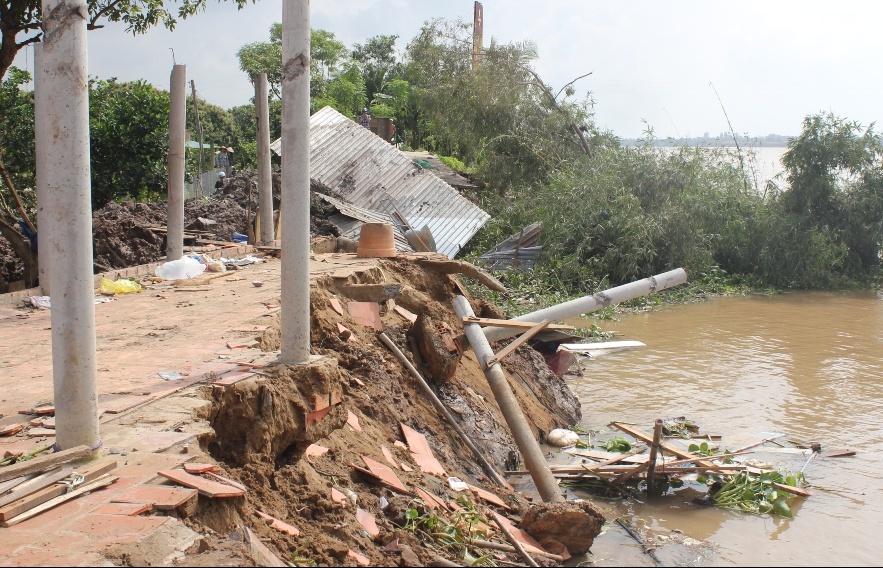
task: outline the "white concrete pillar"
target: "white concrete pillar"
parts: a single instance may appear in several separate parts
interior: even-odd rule
[[[309,166],[309,81],[310,27],[309,0],[283,0],[282,156],[282,222],[281,299],[281,348],[280,361],[285,364],[300,364],[309,362],[310,346],[309,208],[310,187]]]
[[[269,245],[275,240],[274,230],[271,161],[268,92],[268,81],[266,72],[254,76],[257,123],[257,147],[259,203],[260,219],[260,233],[259,238],[262,244]]]
[[[45,194],[41,204],[44,208],[39,224],[45,228],[49,225],[48,246],[41,247],[49,262],[52,295],[51,324],[54,400],[56,415],[56,447],[62,450],[84,444],[97,449],[100,444],[97,410],[96,379],[96,351],[89,139],[87,20],[86,0],[43,0],[44,29],[43,44],[39,59],[39,88],[46,91],[37,96],[37,140],[42,147],[37,152],[38,165]],[[40,240],[47,236],[42,230]]]
[[[43,295],[50,295],[50,282],[48,245],[50,241],[50,232],[51,224],[48,220],[48,214],[46,210],[46,200],[47,190],[45,180],[45,167],[50,161],[50,141],[44,135],[50,128],[40,123],[47,119],[49,106],[48,96],[49,90],[49,80],[47,76],[47,70],[41,62],[43,43],[34,43],[34,86],[35,108],[35,140],[36,162],[36,194],[38,241],[38,270],[40,287]]]
[[[184,197],[185,149],[186,99],[186,65],[173,65],[170,83],[169,147],[167,162],[168,166],[168,189],[167,248],[167,260],[171,261],[180,259],[183,255]]]

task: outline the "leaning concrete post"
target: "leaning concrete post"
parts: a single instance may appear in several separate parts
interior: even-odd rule
[[[309,202],[310,192],[309,161],[309,81],[310,27],[309,0],[284,0],[283,7],[282,148],[282,217],[281,314],[281,362],[287,364],[308,363],[310,352]]]
[[[45,170],[46,166],[51,160],[51,139],[46,139],[45,134],[49,131],[49,127],[40,123],[48,118],[49,103],[48,99],[49,87],[48,71],[41,61],[43,43],[34,43],[34,87],[35,111],[36,195],[38,239],[38,270],[41,293],[47,296],[51,294],[48,252],[51,224],[48,220],[49,215],[46,209],[46,196],[48,191],[46,187]],[[41,87],[46,84],[46,88]]]
[[[84,444],[96,449],[100,444],[97,410],[96,381],[97,374],[94,293],[89,136],[88,56],[86,34],[86,0],[43,0],[43,42],[39,60],[39,88],[46,91],[37,96],[37,139],[42,147],[37,153],[38,169],[45,194],[40,204],[44,207],[40,221],[43,228],[50,227],[47,246],[41,247],[51,268],[49,277],[52,294],[51,325],[54,397],[56,416],[56,447],[63,450]],[[45,232],[40,235],[41,240],[48,236]]]
[[[179,260],[183,255],[184,195],[185,149],[186,95],[186,65],[174,65],[171,75],[170,94],[169,139],[169,150],[167,159],[168,171],[167,261]]]
[[[484,368],[485,375],[523,458],[526,466],[544,502],[564,501],[554,476],[537,441],[534,437],[520,406],[506,378],[499,362],[494,362],[488,366],[487,362],[493,358],[494,354],[479,325],[475,324],[465,324],[464,329],[480,365]],[[455,311],[459,317],[474,317],[475,315],[467,299],[457,295],[453,301]]]
[[[513,318],[516,321],[539,322],[544,320],[559,321],[585,313],[589,313],[610,305],[630,300],[635,298],[682,284],[687,281],[687,275],[685,269],[679,268],[643,280],[637,281],[563,303]],[[485,338],[491,343],[517,335],[521,331],[511,328],[487,327],[483,329]]]
[[[259,203],[260,219],[260,234],[259,238],[262,244],[271,244],[275,239],[274,229],[271,166],[268,91],[268,81],[266,72],[254,76],[257,122],[258,126],[257,133]]]

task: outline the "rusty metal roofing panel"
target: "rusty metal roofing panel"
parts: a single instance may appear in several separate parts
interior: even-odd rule
[[[453,257],[486,222],[490,216],[432,173],[421,168],[389,143],[330,107],[325,107],[310,118],[310,176],[312,181],[326,188],[349,204],[378,213],[392,214],[397,209],[415,229],[421,229],[425,224],[429,227],[440,253]],[[281,148],[281,139],[272,143],[271,148],[278,154]]]

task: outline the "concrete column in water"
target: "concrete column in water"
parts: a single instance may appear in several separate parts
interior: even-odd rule
[[[309,94],[310,16],[308,0],[283,0],[282,128],[282,225],[281,350],[280,361],[285,364],[300,364],[309,362],[310,348],[309,205],[310,180],[309,173]]]
[[[44,36],[39,58],[38,87],[42,92],[35,98],[39,148],[37,154],[43,197],[40,224],[47,232],[42,232],[40,240],[46,239],[48,246],[40,246],[50,267],[52,360],[57,449],[66,449],[81,445],[97,448],[100,444],[97,410],[96,378],[97,374],[92,235],[88,88],[87,9],[85,0],[43,0]]]
[[[271,165],[269,119],[268,88],[268,81],[266,72],[254,75],[257,120],[258,180],[260,220],[260,232],[259,239],[262,244],[269,245],[275,240]]]
[[[186,97],[186,65],[174,65],[171,75],[170,86],[169,149],[167,160],[168,166],[168,208],[167,231],[167,260],[171,261],[180,259],[183,255],[184,197],[185,147]]]

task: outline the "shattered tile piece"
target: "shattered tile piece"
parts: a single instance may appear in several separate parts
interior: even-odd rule
[[[345,494],[336,489],[337,488],[331,487],[331,500],[336,503],[340,504],[344,504],[347,502],[347,498]]]
[[[299,536],[300,532],[297,528],[258,510],[254,511],[258,516],[266,521],[270,521],[270,526],[279,531],[294,536]]]
[[[411,452],[431,456],[433,455],[428,443],[424,435],[411,428],[403,423],[400,424],[408,446]]]
[[[192,474],[197,475],[208,472],[216,473],[220,473],[220,468],[214,464],[198,463],[194,463],[185,463],[184,468],[186,472]]]
[[[471,490],[482,499],[487,502],[498,506],[507,509],[511,508],[501,499],[496,495],[479,487],[469,484],[467,484],[469,489]]]
[[[401,469],[406,472],[412,472],[414,471],[413,468],[412,468],[403,462],[401,462],[400,465]]]
[[[356,515],[356,520],[372,538],[380,534],[380,530],[377,526],[374,516],[370,513],[360,508],[357,508]]]
[[[358,417],[350,410],[348,410],[347,424],[352,427],[355,431],[359,432],[363,431],[359,423]]]
[[[433,474],[445,477],[446,473],[444,469],[436,458],[431,455],[412,453],[411,456],[422,472],[425,473]]]
[[[385,445],[381,445],[381,449],[384,456],[388,463],[395,468],[399,468],[399,466],[391,452]]]
[[[304,454],[307,457],[319,457],[323,455],[329,451],[329,448],[319,445],[315,444],[311,444],[306,450]]]
[[[331,306],[334,310],[336,312],[340,315],[342,316],[343,314],[343,308],[340,302],[337,298],[330,298],[329,302]]]
[[[408,493],[408,491],[393,471],[387,466],[372,459],[365,456],[361,456],[370,472],[390,486],[395,488],[401,492]]]
[[[381,331],[383,328],[379,310],[379,305],[375,302],[358,302],[350,301],[347,307],[352,318],[359,324],[369,327],[373,327],[376,331]]]
[[[370,560],[366,557],[362,555],[351,550],[348,550],[348,556],[354,559],[359,566],[370,566],[371,564]]]

